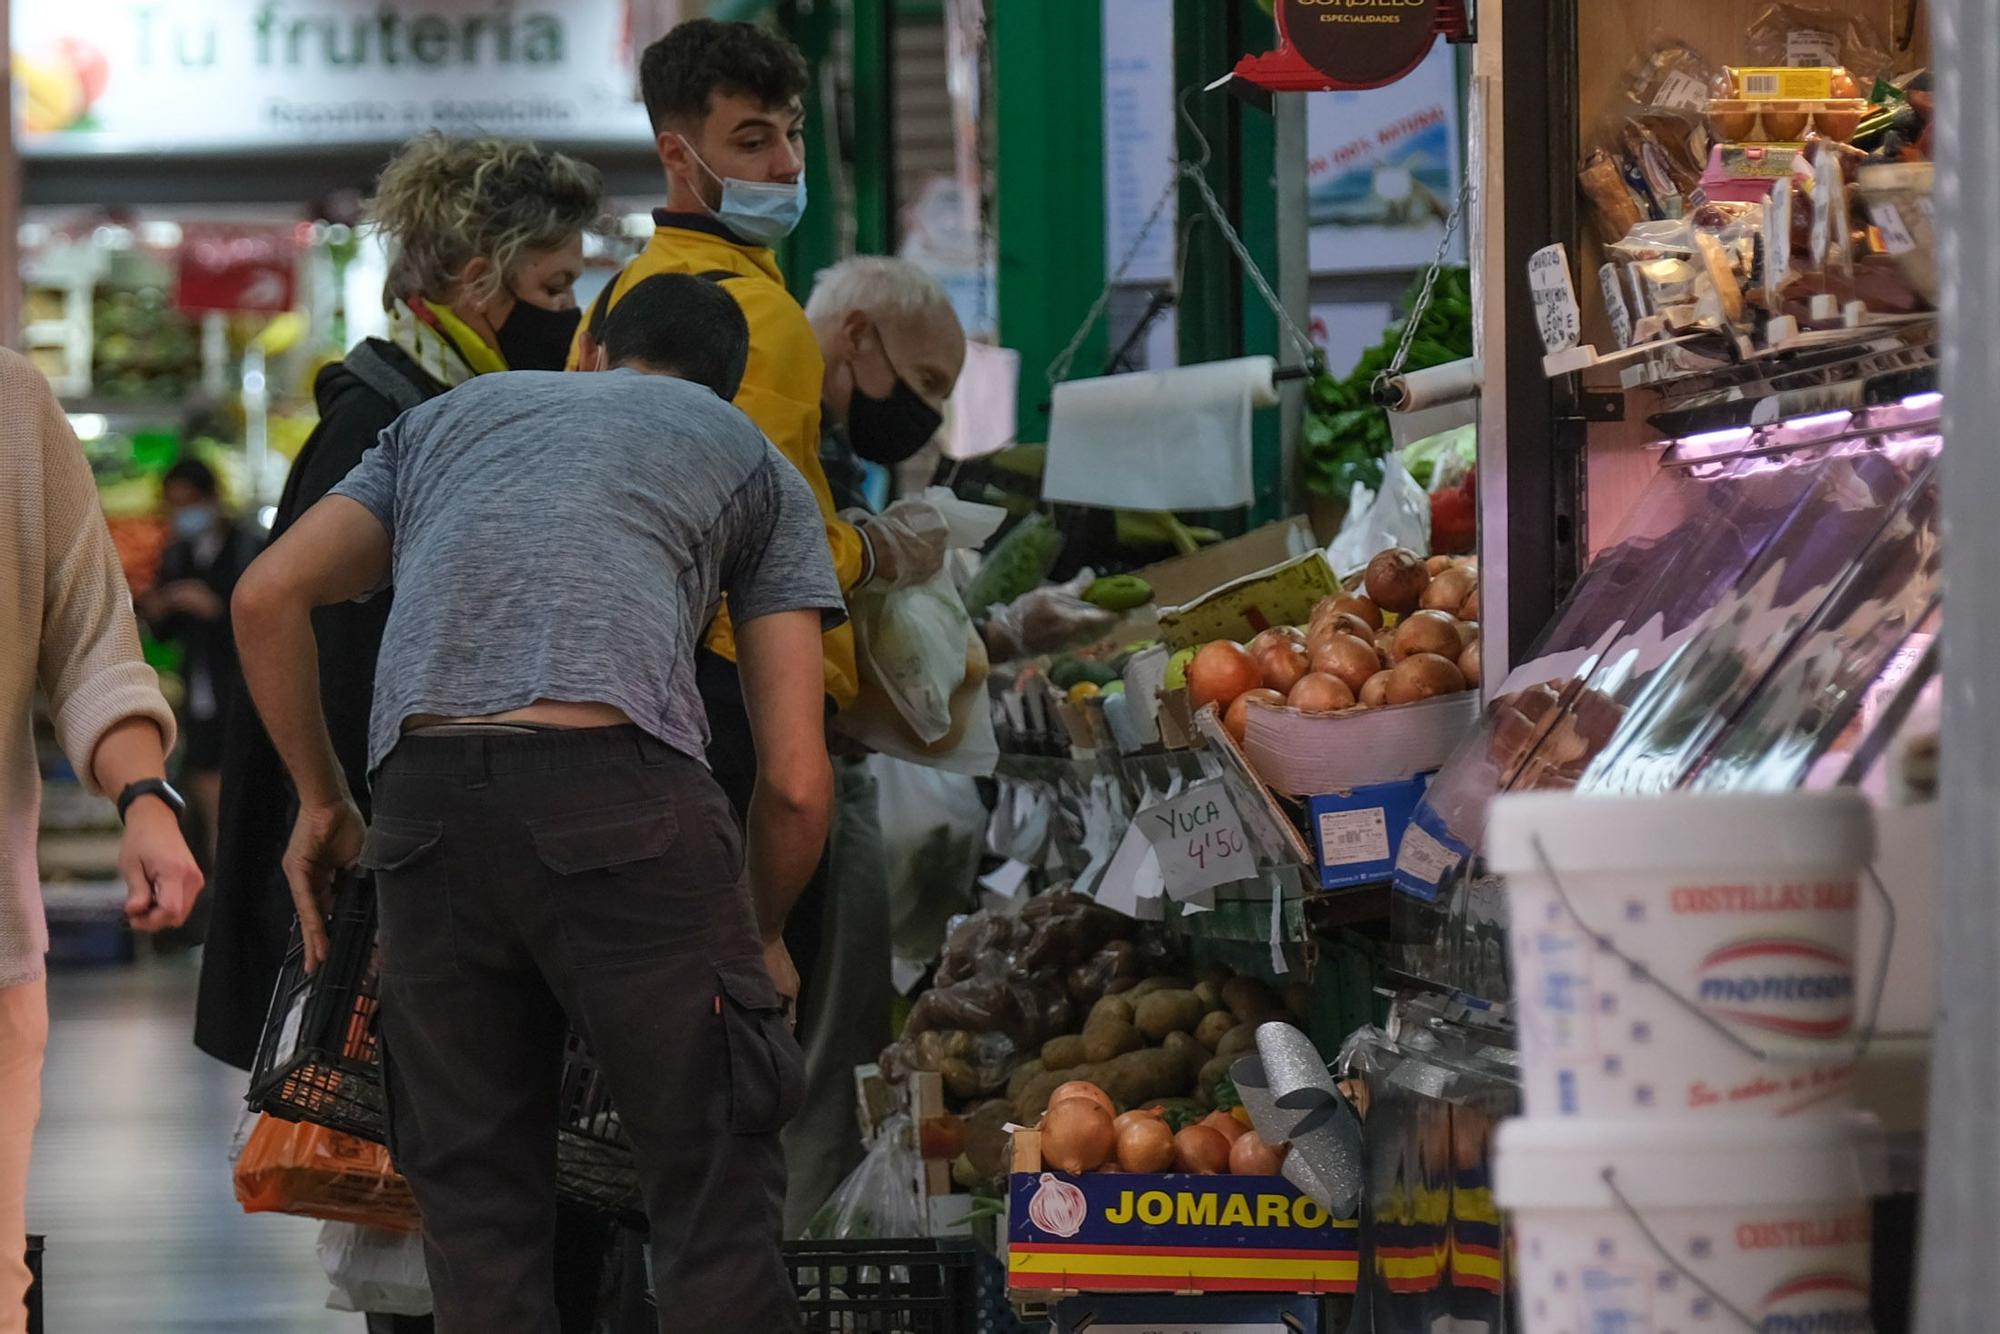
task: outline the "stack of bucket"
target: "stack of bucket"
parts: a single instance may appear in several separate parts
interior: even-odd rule
[[[1588,798],[1542,793],[1500,798],[1491,811],[1488,863],[1507,880],[1524,1114],[1500,1130],[1497,1193],[1513,1218],[1522,1328],[1529,1334],[1753,1329],[1768,1334],[1869,1332],[1870,1200],[1878,1130],[1850,1104],[1865,988],[1878,980],[1856,962],[1859,900],[1873,849],[1872,813],[1863,797],[1848,792]]]

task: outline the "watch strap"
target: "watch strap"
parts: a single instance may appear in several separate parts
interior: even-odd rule
[[[117,813],[122,825],[125,821],[130,806],[143,797],[152,796],[161,800],[178,816],[184,813],[186,808],[185,799],[163,779],[154,778],[140,780],[129,785],[120,793],[116,801]]]

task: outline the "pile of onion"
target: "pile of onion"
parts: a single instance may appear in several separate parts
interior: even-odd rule
[[[1168,1171],[1175,1162],[1175,1137],[1159,1107],[1125,1112],[1113,1122],[1116,1140],[1115,1160],[1121,1170],[1138,1173],[1158,1173]]]
[[[1063,1172],[1077,1174],[1093,1171],[1110,1159],[1116,1146],[1116,1135],[1111,1114],[1087,1098],[1073,1097],[1050,1107],[1041,1124],[1043,1156],[1050,1165]]]
[[[1196,1174],[1219,1174],[1227,1169],[1231,1142],[1220,1131],[1206,1124],[1194,1124],[1184,1128],[1174,1137],[1176,1170],[1183,1173]]]
[[[1240,1175],[1271,1176],[1279,1172],[1287,1145],[1270,1146],[1253,1131],[1241,1134],[1230,1147],[1229,1172]]]
[[[1218,640],[1201,647],[1186,669],[1190,706],[1196,712],[1212,704],[1224,710],[1246,691],[1265,687],[1264,676],[1255,657],[1242,645],[1229,640]]]

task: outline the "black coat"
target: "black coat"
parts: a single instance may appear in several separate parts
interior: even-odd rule
[[[220,823],[194,1036],[200,1050],[239,1068],[250,1069],[293,924],[293,908],[280,865],[297,805],[282,764],[244,691],[238,691],[225,722]],[[322,370],[314,389],[320,420],[291,468],[273,527],[274,540],[350,472],[402,409],[383,388],[385,373],[401,380],[396,397],[412,402],[435,396],[445,389],[391,344],[370,338],[345,361]],[[376,663],[392,601],[386,593],[367,602],[324,608],[314,613],[323,706],[334,748],[364,816],[368,814],[367,737]]]

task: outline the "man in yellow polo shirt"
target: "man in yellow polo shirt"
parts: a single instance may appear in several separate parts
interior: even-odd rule
[[[787,289],[771,247],[793,231],[805,207],[803,132],[807,64],[790,42],[753,24],[697,19],[678,25],[641,56],[640,83],[669,187],[653,240],[593,304],[572,352],[571,367],[589,367],[597,358],[593,332],[626,291],[657,273],[687,273],[715,280],[740,304],[751,334],[748,364],[734,404],[753,420],[806,479],[822,510],[836,574],[846,593],[871,580],[899,587],[927,579],[942,566],[945,523],[936,508],[919,501],[902,501],[880,515],[838,516],[819,457],[823,359],[811,325]],[[697,668],[711,733],[707,756],[712,771],[746,821],[755,773],[755,755],[734,667],[735,643],[725,606],[711,628]],[[859,687],[852,632],[845,624],[823,638],[823,671],[830,712],[851,703]],[[820,874],[796,903],[785,933],[793,956],[808,983],[817,951],[824,878]]]

